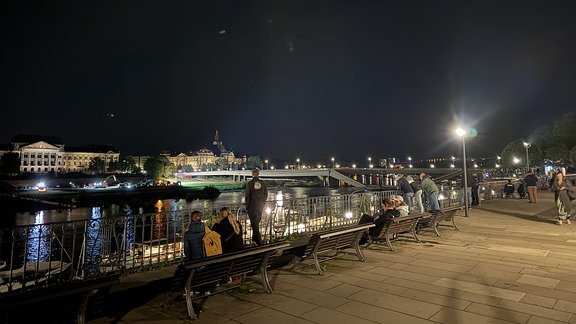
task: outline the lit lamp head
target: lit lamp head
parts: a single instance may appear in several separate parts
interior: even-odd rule
[[[457,135],[457,136],[461,137],[465,136],[466,132],[465,130],[459,127],[459,128],[456,129],[455,132]]]

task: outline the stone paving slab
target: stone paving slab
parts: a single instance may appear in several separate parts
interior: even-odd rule
[[[335,259],[324,263],[327,275],[321,276],[304,269],[290,272],[289,268],[271,271],[275,293],[269,294],[256,290],[218,295],[209,298],[202,313],[195,323],[360,323],[414,323],[418,324],[445,323],[512,323],[529,324],[552,323],[576,323],[576,224],[560,226],[554,223],[556,216],[552,192],[540,191],[538,204],[529,204],[525,199],[505,199],[488,201],[470,210],[470,217],[465,217],[462,210],[456,215],[456,222],[460,229],[440,228],[440,238],[431,233],[421,233],[422,243],[410,242],[395,242],[396,252],[374,245],[364,251],[366,262],[347,259]],[[111,313],[88,323],[187,323],[183,305],[166,305],[161,293],[155,297],[121,312]],[[133,286],[153,280],[154,273],[125,280]],[[180,306],[180,313],[173,311]]]

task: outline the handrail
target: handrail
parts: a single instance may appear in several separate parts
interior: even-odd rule
[[[112,273],[130,273],[175,264],[181,261],[183,256],[183,235],[189,223],[190,209],[143,214],[134,214],[82,220],[0,228],[0,259],[5,261],[5,266],[0,271],[0,293],[24,291],[76,279],[88,279]],[[372,214],[379,210],[382,198],[398,194],[397,190],[374,191],[358,190],[351,194],[289,199],[285,199],[282,206],[276,206],[275,200],[267,203],[274,212],[266,216],[260,225],[265,242],[272,243],[319,231],[357,224],[362,212]],[[243,228],[244,241],[248,246],[252,235],[248,216],[243,205],[228,206],[235,211]],[[451,188],[443,191],[442,206],[458,205],[460,188]],[[208,203],[203,214],[210,215],[214,210]],[[14,272],[25,266],[28,271]]]

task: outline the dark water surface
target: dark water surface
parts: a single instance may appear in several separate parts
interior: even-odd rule
[[[188,202],[184,199],[175,200],[171,199],[159,200],[151,206],[133,206],[113,204],[99,207],[84,207],[71,209],[51,210],[43,210],[32,213],[28,212],[17,213],[15,217],[15,225],[28,225],[67,221],[101,218],[162,211],[187,210],[205,210],[206,208],[217,209],[224,206],[234,207],[239,206],[243,203],[244,191],[229,191],[227,192],[222,192],[220,196],[213,201],[197,200]],[[268,201],[274,201],[277,192],[281,191],[284,200],[300,198],[348,194],[358,190],[358,188],[350,187],[331,188],[323,187],[275,187],[269,188]]]

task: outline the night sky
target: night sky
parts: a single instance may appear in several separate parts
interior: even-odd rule
[[[461,143],[453,133],[456,123],[476,128],[478,136],[467,141],[467,153],[472,157],[496,156],[511,140],[526,138],[540,125],[551,125],[565,113],[576,110],[576,1],[405,1],[319,0],[291,1],[191,1],[71,1],[17,2],[2,9],[0,65],[1,142],[8,143],[16,134],[36,134],[60,137],[66,145],[111,144],[123,154],[158,154],[162,151],[187,152],[210,146],[217,129],[225,146],[237,155],[258,155],[268,159],[335,160],[365,163],[367,157],[423,158],[461,153]]]

